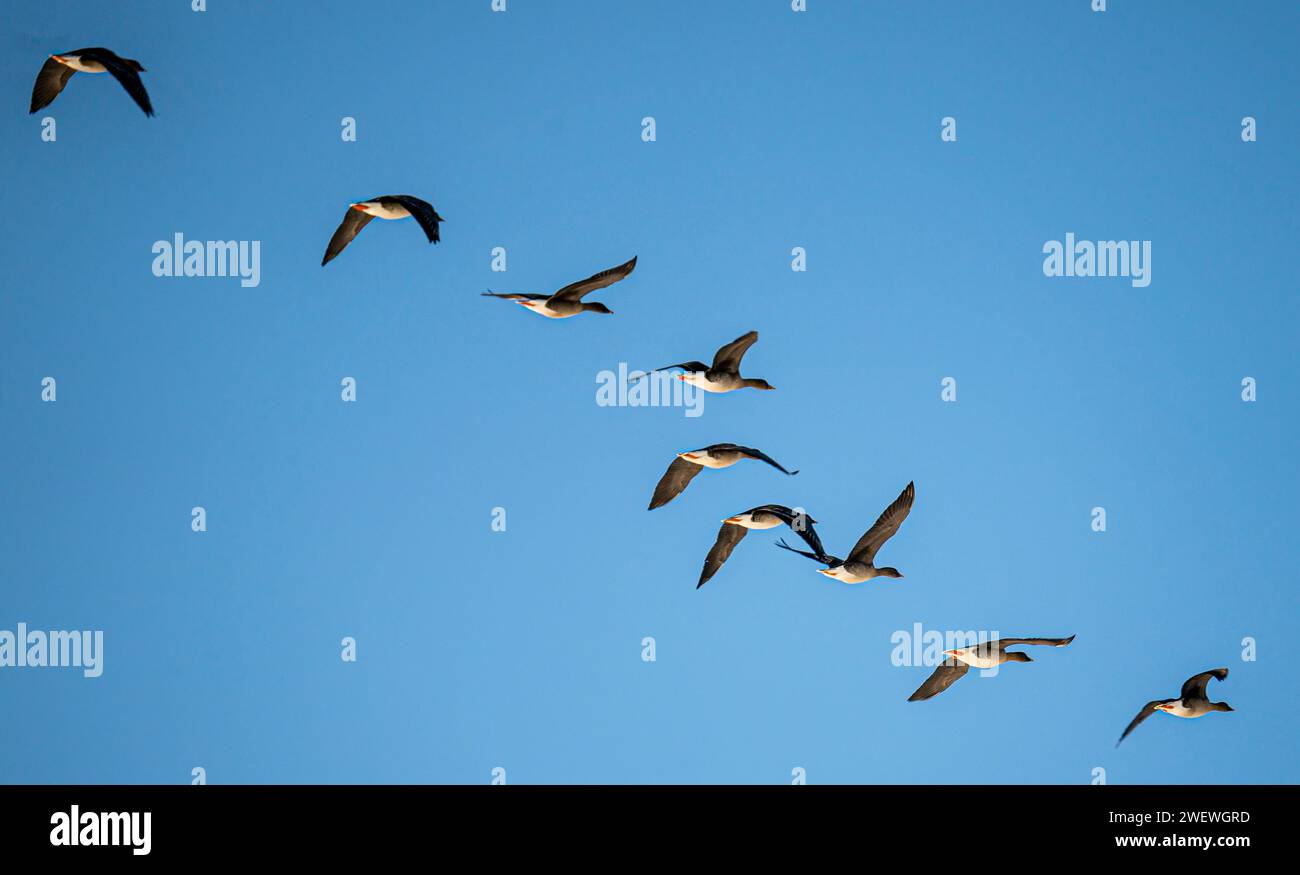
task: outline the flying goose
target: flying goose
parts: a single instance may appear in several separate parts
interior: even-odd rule
[[[788,526],[806,542],[816,552],[823,552],[822,544],[813,526],[816,521],[806,514],[781,505],[771,504],[757,507],[723,520],[715,542],[707,556],[697,586],[697,590],[713,577],[727,560],[736,546],[745,536],[749,529],[765,530],[784,524]]]
[[[583,280],[570,284],[550,295],[536,294],[482,292],[483,296],[512,300],[533,312],[554,319],[567,318],[583,312],[613,314],[604,304],[597,302],[582,302],[582,297],[593,291],[607,287],[627,277],[635,267],[638,260],[635,256],[630,260],[620,265],[597,273]]]
[[[677,375],[679,380],[709,392],[720,393],[732,391],[746,387],[765,390],[771,390],[775,388],[763,379],[742,378],[739,373],[740,362],[746,352],[758,339],[758,332],[752,330],[720,348],[714,356],[712,367],[696,360],[663,367],[633,375],[632,380],[640,379],[654,372],[681,368],[686,372]]]
[[[1215,711],[1230,712],[1235,710],[1225,702],[1210,702],[1207,696],[1207,684],[1212,677],[1222,682],[1228,677],[1228,668],[1217,668],[1193,676],[1184,682],[1178,698],[1154,700],[1146,704],[1132,720],[1116,743],[1116,747],[1140,724],[1157,711],[1183,718],[1196,718]]]
[[[1034,661],[1023,652],[1005,650],[1008,646],[1023,645],[1041,645],[1063,647],[1071,643],[1076,636],[1072,635],[1067,638],[1007,638],[943,652],[948,658],[940,664],[923,684],[908,698],[909,702],[927,700],[941,693],[967,673],[970,667],[988,669],[1007,662],[1027,662]]]
[[[883,512],[871,528],[859,539],[846,561],[825,553],[801,551],[789,546],[782,539],[778,546],[830,566],[818,571],[826,576],[850,584],[861,583],[876,577],[903,578],[902,574],[892,567],[876,567],[873,560],[881,546],[896,533],[910,512],[914,498],[914,482],[910,482],[897,499]]]
[[[339,255],[371,220],[376,217],[388,220],[395,220],[413,216],[426,235],[430,244],[440,242],[439,223],[444,220],[428,202],[410,195],[389,195],[351,204],[342,221],[331,238],[321,263],[322,267]]]
[[[138,61],[124,58],[105,48],[96,47],[80,49],[72,52],[50,55],[39,72],[34,84],[29,113],[34,113],[52,103],[65,87],[74,73],[111,73],[148,117],[153,116],[154,112],[148,95],[138,74],[146,70]]]
[[[669,502],[682,492],[693,478],[704,468],[726,468],[745,458],[763,461],[788,475],[796,475],[798,471],[789,471],[760,450],[729,443],[720,443],[684,453],[679,453],[656,485],[648,510],[652,510]]]

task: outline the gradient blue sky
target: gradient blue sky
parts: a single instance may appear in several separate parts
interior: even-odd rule
[[[1296,782],[1296,465],[1297,5],[1122,1],[1095,15],[1086,0],[978,3],[788,2],[540,2],[361,3],[146,3],[44,2],[12,4],[3,21],[5,205],[0,217],[0,428],[4,473],[0,557],[0,628],[104,629],[106,672],[0,669],[0,781],[186,783],[196,765],[214,782],[484,782],[502,765],[510,782],[787,782],[796,766],[813,782],[1088,782],[1101,766],[1110,782]],[[912,478],[917,505],[880,557],[907,578],[848,588],[754,532],[702,591],[694,584],[721,517],[767,501],[808,507],[831,551],[842,554]],[[703,414],[596,406],[597,372],[700,358],[750,328],[762,334],[744,366],[779,390],[708,397]],[[892,632],[924,627],[1079,638],[919,705],[905,702],[930,669],[890,665]],[[26,115],[33,78],[48,53],[101,44],[141,61],[158,116],[147,120],[109,77],[77,76],[48,111]],[[262,282],[153,278],[151,245],[180,231],[188,238],[261,240]],[[1043,277],[1041,246],[1072,231],[1081,239],[1151,239],[1154,282]],[[617,314],[552,322],[477,296],[482,289],[548,291],[637,254],[637,272],[600,296]],[[427,197],[446,218],[441,246],[427,246],[413,223],[375,223],[327,269],[318,260],[348,203],[386,192]],[[677,502],[647,514],[648,495],[674,453],[722,440],[759,446],[802,474],[790,479],[756,463],[701,475]],[[1139,706],[1215,665],[1233,673],[1210,691],[1238,711],[1193,722],[1156,715],[1117,751],[1113,742]],[[190,532],[191,506],[207,507],[209,532]],[[1242,116],[1258,118],[1259,142],[1240,141]],[[941,117],[957,118],[959,142],[940,142]],[[359,380],[357,403],[339,401],[340,378]],[[492,247],[508,248],[508,273],[490,272]],[[58,402],[39,401],[42,377],[58,378]],[[341,117],[357,118],[359,142],[340,141]],[[807,247],[808,272],[790,271],[791,247]],[[357,663],[339,660],[342,636],[358,639]],[[958,379],[958,402],[940,402],[942,377]],[[58,119],[57,143],[40,141],[43,115]],[[1093,506],[1108,509],[1108,532],[1090,531]],[[1258,402],[1240,400],[1242,377],[1258,379]],[[641,142],[642,117],[657,118],[658,142]],[[490,530],[492,507],[507,508],[507,532]],[[657,639],[657,662],[641,661],[642,637]],[[1245,636],[1258,640],[1258,662],[1240,659]]]

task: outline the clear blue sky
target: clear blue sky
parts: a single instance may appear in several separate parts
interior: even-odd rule
[[[1297,6],[1290,3],[1123,2],[942,3],[748,2],[683,4],[511,1],[504,15],[464,2],[261,4],[215,1],[204,15],[182,3],[16,3],[3,22],[5,210],[0,215],[0,441],[3,445],[0,628],[104,629],[105,672],[0,669],[0,779],[10,782],[188,782],[196,765],[214,782],[487,782],[500,765],[511,782],[784,782],[801,766],[811,782],[1088,782],[1100,766],[1110,782],[1296,782],[1296,385]],[[722,517],[768,501],[808,507],[840,556],[911,479],[917,505],[880,558],[907,576],[882,585],[838,586],[755,531],[702,591],[695,580]],[[596,373],[703,357],[750,328],[762,334],[744,367],[778,389],[709,397],[699,419],[673,409],[597,407]],[[914,627],[1079,636],[1075,643],[916,705],[905,700],[930,669],[890,665],[890,635]],[[101,44],[140,61],[158,116],[148,120],[109,77],[78,75],[48,111],[26,115],[33,78],[48,53]],[[261,284],[153,277],[151,244],[185,237],[261,241]],[[1044,278],[1041,247],[1065,236],[1153,241],[1153,280]],[[600,296],[617,314],[548,321],[477,295],[482,289],[548,291],[637,254],[636,273]],[[318,261],[348,202],[389,192],[424,196],[446,217],[441,246],[427,246],[413,222],[374,223],[327,269]],[[757,445],[802,474],[790,479],[754,462],[701,475],[678,501],[647,514],[651,488],[675,453],[722,440]],[[1194,722],[1156,715],[1116,751],[1113,741],[1141,705],[1216,665],[1232,669],[1210,692],[1238,709]],[[192,506],[208,509],[208,532],[190,531]],[[1244,115],[1258,118],[1259,142],[1241,142]],[[358,402],[339,400],[342,377],[357,377]],[[57,118],[58,142],[40,141],[42,116]],[[940,142],[942,117],[957,118],[958,142]],[[508,273],[490,271],[494,246],[508,248]],[[40,401],[42,377],[58,379],[58,402]],[[357,118],[359,141],[340,141],[342,117]],[[342,636],[357,638],[358,662],[340,660]],[[790,271],[793,246],[807,247],[808,271]],[[1258,379],[1258,402],[1239,399],[1244,376]],[[1092,507],[1107,508],[1107,532],[1090,530]],[[939,400],[945,376],[958,380],[957,403]],[[656,117],[658,141],[641,141],[642,117]],[[644,636],[656,638],[657,662],[641,661]],[[1257,639],[1258,661],[1241,660],[1244,637]],[[495,506],[507,509],[507,531],[490,529]]]

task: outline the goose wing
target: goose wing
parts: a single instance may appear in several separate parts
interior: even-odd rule
[[[651,373],[668,370],[679,369],[689,372],[704,372],[708,370],[708,365],[698,361],[689,361],[687,362],[665,366],[653,369],[647,372],[641,372],[634,374],[629,377],[629,383],[633,382],[646,376]]]
[[[819,563],[829,566],[835,566],[841,564],[841,560],[831,555],[823,553],[817,553],[799,550],[785,543],[783,538],[777,542],[776,546],[801,555]]]
[[[345,216],[328,243],[327,250],[321,262],[322,267],[339,255],[374,217],[369,214],[349,207]]]
[[[106,69],[121,85],[147,116],[153,116],[154,112],[147,92],[140,78],[138,70],[143,70],[139,65],[122,58],[110,51],[103,49],[86,49],[79,52],[81,59],[96,61],[103,65]]]
[[[656,486],[648,509],[653,510],[668,503],[680,494],[697,474],[703,470],[703,466],[697,465],[677,457],[668,467]]]
[[[736,445],[735,449],[743,455],[750,458],[764,462],[776,468],[786,474],[792,476],[798,473],[798,470],[792,471],[786,469],[772,458],[758,449],[740,446]]]
[[[59,95],[76,71],[70,67],[50,57],[43,64],[34,83],[29,113],[33,113],[49,105]]]
[[[439,224],[442,219],[430,203],[419,198],[409,195],[390,195],[387,199],[400,204],[413,216],[424,232],[429,242],[436,244],[440,241]]]
[[[722,566],[727,560],[736,546],[746,535],[747,529],[742,526],[724,523],[719,530],[716,541],[708,553],[697,585],[697,589],[703,586]]]
[[[765,511],[776,516],[804,541],[812,551],[815,556],[825,556],[825,551],[822,542],[814,527],[814,520],[806,513],[801,512],[797,513],[792,509],[781,505],[763,505],[749,512]]]
[[[738,372],[740,363],[747,350],[758,340],[758,332],[752,330],[720,348],[715,355],[711,369],[717,371]]]
[[[1212,677],[1222,682],[1228,675],[1228,668],[1218,668],[1195,675],[1187,680],[1183,685],[1179,697],[1184,701],[1190,699],[1207,699],[1206,690],[1209,681]]]
[[[1149,717],[1156,712],[1156,705],[1167,704],[1177,700],[1171,699],[1162,699],[1148,702],[1138,713],[1128,725],[1117,742],[1116,747],[1139,725]]]
[[[514,300],[546,300],[549,296],[541,294],[511,293],[495,293],[489,290],[479,294],[482,296],[488,296],[496,298]]]
[[[1002,647],[1017,645],[1038,645],[1062,647],[1071,643],[1076,636],[1072,635],[1067,638],[1002,638],[998,640]]]
[[[591,292],[611,285],[627,277],[635,268],[637,261],[635,255],[632,259],[618,266],[601,271],[583,280],[571,284],[557,291],[551,296],[553,300],[561,300],[578,301],[585,295]]]
[[[968,672],[969,667],[966,663],[951,659],[947,659],[937,667],[927,680],[908,698],[909,702],[926,700],[940,694]]]
[[[910,512],[914,498],[914,483],[910,482],[897,499],[884,511],[873,525],[859,540],[849,555],[850,561],[858,561],[870,564],[881,546],[896,533]]]

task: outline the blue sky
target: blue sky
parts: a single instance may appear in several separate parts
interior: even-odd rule
[[[6,202],[0,221],[0,418],[5,472],[0,535],[0,628],[99,629],[106,635],[103,676],[53,669],[0,669],[0,781],[186,783],[197,766],[214,782],[486,782],[502,766],[511,782],[788,782],[798,766],[812,783],[1086,783],[1103,767],[1108,783],[1295,782],[1297,702],[1289,651],[1295,620],[1296,384],[1297,7],[1288,3],[1122,2],[923,3],[771,2],[647,3],[489,1],[296,5],[48,2],[15,5],[4,26]],[[831,550],[842,555],[911,479],[916,508],[879,558],[907,575],[902,581],[843,587],[755,531],[702,591],[694,585],[721,518],[768,501],[807,507]],[[596,406],[597,373],[701,358],[750,328],[761,332],[743,367],[778,390],[707,397],[704,412]],[[931,669],[891,665],[891,634],[922,627],[1079,638],[920,704],[905,701]],[[32,80],[48,53],[101,44],[140,61],[158,117],[148,120],[109,77],[78,76],[45,112],[26,115]],[[1065,236],[1152,241],[1152,283],[1043,276],[1042,245]],[[261,280],[153,277],[151,245],[180,232],[188,239],[261,241]],[[477,295],[484,289],[545,292],[636,255],[636,273],[598,296],[616,313],[551,322]],[[318,260],[348,203],[387,192],[420,195],[446,216],[442,245],[427,246],[413,222],[374,223],[327,269]],[[701,475],[678,501],[647,514],[650,492],[674,453],[723,440],[758,446],[801,474],[791,479],[755,462]],[[1232,670],[1210,693],[1238,710],[1191,722],[1156,715],[1116,751],[1113,741],[1141,705],[1217,665]],[[190,531],[194,505],[207,508],[208,532]],[[942,117],[957,119],[957,142],[940,142]],[[358,380],[358,401],[340,401],[342,377]],[[58,379],[58,401],[40,401],[43,377]],[[940,380],[957,379],[957,402],[940,401]],[[1241,141],[1245,115],[1258,119],[1258,142]],[[42,117],[57,119],[57,142],[40,140]],[[357,662],[340,660],[342,637],[357,639]],[[357,119],[357,142],[339,138],[342,117]],[[490,270],[495,246],[507,248],[508,272]],[[1094,506],[1107,508],[1107,532],[1091,531]],[[807,271],[789,269],[794,246],[806,247]],[[1245,376],[1257,379],[1258,401],[1240,400]],[[507,531],[491,531],[492,508],[506,508]],[[643,117],[656,118],[657,141],[641,141]]]

